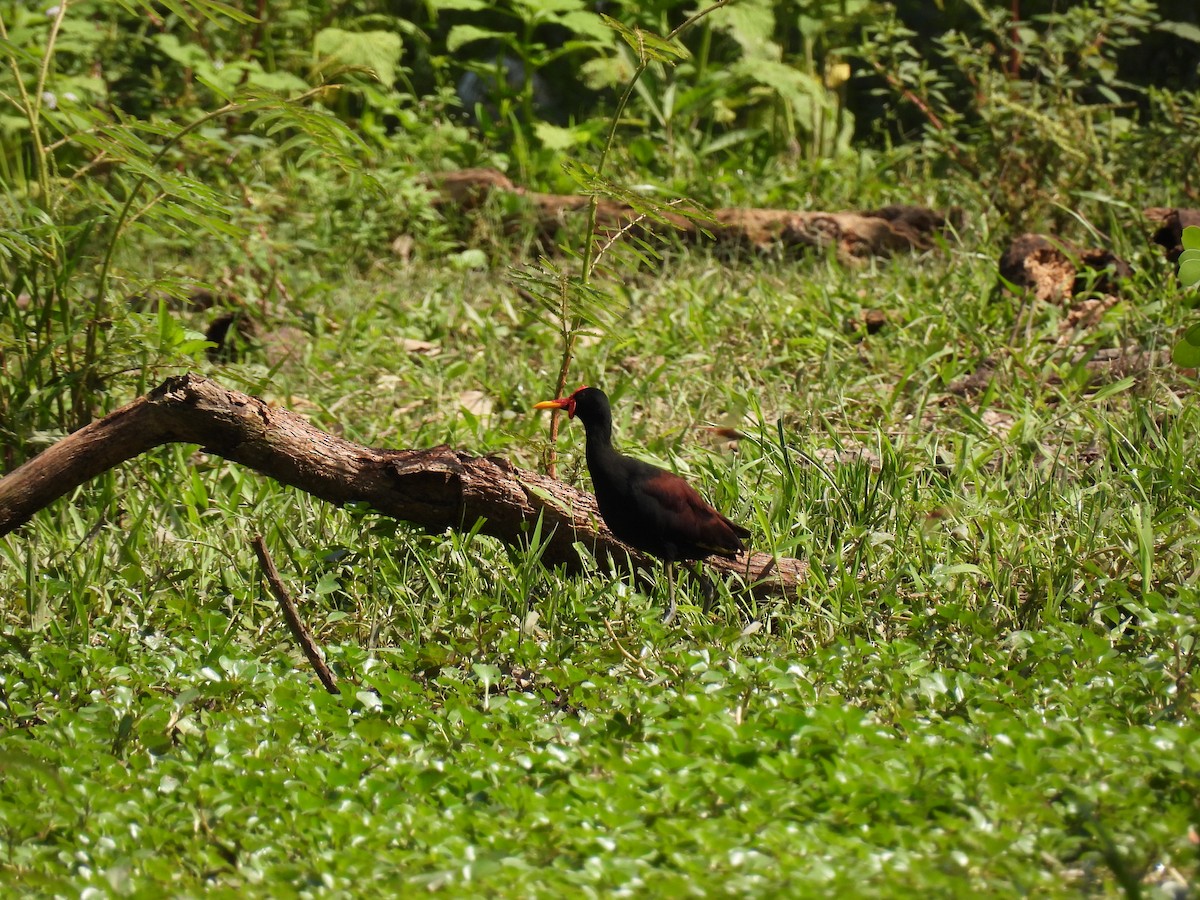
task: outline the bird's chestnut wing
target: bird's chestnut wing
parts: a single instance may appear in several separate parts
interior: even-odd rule
[[[743,549],[739,536],[748,536],[749,532],[732,522],[712,507],[683,478],[664,470],[655,470],[651,475],[639,481],[637,488],[647,499],[660,528],[675,535],[677,544],[689,544],[716,554],[733,554]]]

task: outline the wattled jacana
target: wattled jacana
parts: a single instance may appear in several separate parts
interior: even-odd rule
[[[569,417],[582,420],[586,436],[586,458],[599,510],[606,525],[618,539],[641,551],[664,560],[667,565],[671,605],[663,622],[670,623],[677,612],[671,562],[702,559],[714,555],[733,557],[745,549],[742,541],[751,533],[713,508],[680,476],[618,452],[612,445],[612,419],[609,399],[603,391],[585,385],[568,397],[536,403],[534,409],[564,409]]]

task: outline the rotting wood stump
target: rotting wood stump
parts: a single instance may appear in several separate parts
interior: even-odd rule
[[[1131,266],[1105,248],[1081,248],[1062,238],[1028,233],[1014,238],[1001,256],[998,264],[1000,276],[1016,288],[1031,290],[1039,301],[1066,302],[1089,286],[1092,291],[1107,294],[1118,294],[1119,282],[1132,276]]]

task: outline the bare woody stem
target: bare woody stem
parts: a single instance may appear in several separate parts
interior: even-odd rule
[[[330,694],[340,694],[336,678],[328,667],[310,631],[300,617],[295,602],[288,592],[268,551],[262,535],[256,535],[252,541],[252,545],[271,591],[279,603],[287,626],[316,672],[319,679]]]

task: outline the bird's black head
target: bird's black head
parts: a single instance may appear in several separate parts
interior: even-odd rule
[[[534,409],[564,409],[570,419],[578,415],[585,423],[611,421],[611,410],[607,395],[600,389],[583,385],[568,397],[536,403]]]
[[[583,423],[588,437],[589,447],[598,447],[611,444],[612,422],[611,409],[607,395],[598,388],[583,386],[567,397],[535,404],[535,409],[565,409],[569,418],[579,417]]]

